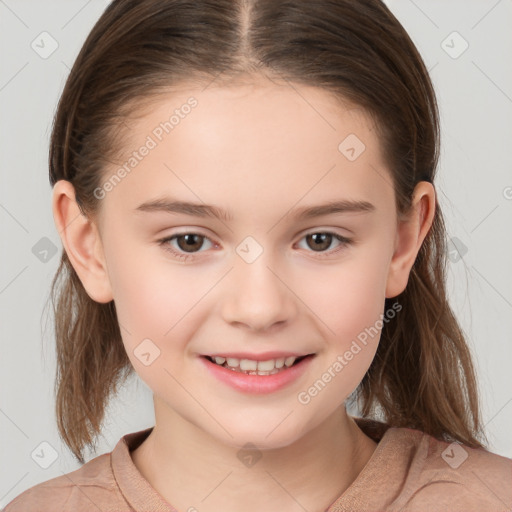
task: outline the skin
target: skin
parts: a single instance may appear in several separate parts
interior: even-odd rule
[[[131,455],[137,468],[155,489],[178,510],[224,511],[295,510],[323,511],[351,485],[378,446],[359,429],[343,404],[361,381],[375,355],[381,331],[306,405],[297,400],[298,393],[308,389],[350,346],[360,333],[381,319],[385,300],[404,291],[412,265],[434,218],[435,192],[431,184],[421,181],[415,189],[410,216],[398,220],[390,173],[384,162],[373,122],[359,107],[341,103],[323,89],[260,80],[231,86],[183,87],[159,98],[143,116],[131,121],[125,156],[141,146],[154,128],[193,95],[199,104],[119,183],[103,197],[98,218],[81,216],[70,182],[56,182],[53,197],[54,219],[68,255],[91,299],[103,303],[115,300],[125,349],[138,375],[153,390],[156,424],[152,433]],[[234,390],[207,373],[198,355],[237,351],[263,352],[271,349],[316,354],[306,373],[279,392],[255,396]],[[232,213],[230,222],[181,214],[135,212],[136,207],[145,201],[170,195],[181,200],[217,205]],[[298,222],[288,210],[343,199],[367,200],[376,207],[374,212],[333,214]],[[157,241],[180,232],[203,234],[186,262],[175,257]],[[349,134],[356,134],[367,148],[352,162],[337,147]],[[240,257],[235,250],[247,236],[252,236],[264,252],[250,264]],[[133,352],[148,337],[161,350],[159,357],[146,367]],[[319,249],[305,235],[329,231],[354,240],[344,247],[334,237]],[[246,467],[236,455],[248,441],[257,446],[262,457],[252,467]],[[183,238],[166,243],[186,255]],[[119,168],[114,164],[105,171],[107,178]]]

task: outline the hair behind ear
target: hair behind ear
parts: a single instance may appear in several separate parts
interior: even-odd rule
[[[124,348],[118,324],[114,301],[104,304],[93,301],[87,293],[69,260],[65,251],[63,251],[58,269],[51,286],[51,296],[55,320],[57,372],[55,384],[57,425],[61,436],[79,462],[84,463],[83,449],[86,444],[94,448],[94,441],[100,432],[106,405],[111,394],[117,392],[117,388],[134,370]]]
[[[470,351],[462,331],[448,302],[445,284],[447,258],[446,247],[446,231],[441,211],[437,209],[433,224],[426,237],[411,271],[408,283],[404,291],[396,297],[385,301],[386,311],[394,301],[403,306],[395,318],[383,326],[380,342],[374,359],[367,373],[352,397],[362,403],[362,416],[373,414],[377,409],[381,410],[387,422],[396,427],[414,428],[449,442],[457,441],[474,448],[484,447],[481,441],[488,443],[480,418],[477,381]]]

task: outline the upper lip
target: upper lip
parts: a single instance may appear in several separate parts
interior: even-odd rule
[[[283,352],[281,351],[271,351],[257,354],[237,352],[223,352],[216,354],[206,354],[204,355],[213,358],[218,357],[231,358],[242,359],[246,359],[258,361],[265,361],[275,359],[291,357],[292,356],[296,358],[311,355],[311,353]]]

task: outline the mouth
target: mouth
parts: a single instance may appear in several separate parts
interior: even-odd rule
[[[308,354],[300,356],[292,356],[272,358],[265,360],[260,360],[241,358],[218,356],[202,356],[212,363],[235,372],[242,373],[249,375],[273,375],[286,370],[298,364],[306,358],[312,357],[316,354]]]

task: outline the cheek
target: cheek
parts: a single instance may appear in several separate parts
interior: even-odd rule
[[[309,287],[308,302],[316,314],[311,317],[316,319],[317,329],[322,332],[326,341],[325,350],[325,357],[307,389],[303,389],[297,398],[299,403],[308,409],[314,408],[314,418],[324,417],[333,406],[341,404],[357,387],[366,373],[375,355],[380,338],[385,297],[383,283],[385,266],[377,255],[376,257],[359,258],[323,274],[321,283],[312,279],[306,280]]]
[[[193,287],[183,286],[180,269],[172,270],[173,265],[165,260],[164,250],[151,242],[138,240],[128,229],[124,232],[112,229],[113,236],[108,239],[105,245],[105,256],[107,260],[109,276],[119,321],[130,332],[135,332],[140,336],[161,338],[163,334],[169,330],[183,313],[184,305],[189,302],[188,297],[194,293]]]
[[[120,275],[118,277],[114,298],[120,322],[124,322],[128,330],[135,332],[139,335],[161,341],[170,336],[173,331],[182,327],[181,322],[186,321],[187,312],[191,309],[201,296],[203,291],[201,286],[185,279],[179,272],[165,272],[165,268],[161,269],[155,265],[146,267],[138,266],[128,268]]]
[[[133,367],[141,379],[155,392],[164,381],[166,388],[177,390],[172,380],[164,371],[169,371],[179,379],[180,368],[185,357],[186,341],[191,334],[188,330],[191,326],[187,320],[195,292],[190,287],[184,286],[178,277],[178,273],[174,276],[155,265],[132,265],[125,262],[116,268],[116,286],[114,298],[124,346]]]
[[[182,360],[186,357],[187,341],[192,338],[200,323],[198,316],[202,310],[201,306],[208,291],[216,281],[209,272],[200,272],[191,266],[187,267],[166,260],[165,255],[159,255],[157,251],[151,250],[151,255],[146,251],[125,251],[131,257],[124,257],[120,244],[111,255],[109,265],[111,269],[114,300],[117,314],[126,351],[139,375],[146,381],[155,369],[161,367],[169,367],[180,368]],[[137,358],[139,353],[148,352],[158,354],[150,368],[146,368]]]
[[[373,326],[379,320],[383,310],[385,295],[385,284],[387,275],[386,258],[370,248],[366,251],[360,251],[356,252],[338,265],[326,266],[319,272],[318,268],[312,268],[310,272],[301,272],[301,285],[297,293],[314,313],[319,327],[328,339],[340,349],[354,338],[366,328]]]
[[[172,291],[173,286],[158,267],[148,260],[147,254],[142,254],[141,250],[121,236],[115,236],[105,248],[105,255],[107,260],[109,277],[111,285],[118,319],[128,354],[145,338],[154,339],[157,344],[159,339],[173,324],[173,313],[177,308],[178,299]]]

